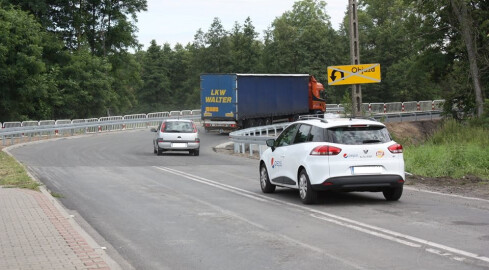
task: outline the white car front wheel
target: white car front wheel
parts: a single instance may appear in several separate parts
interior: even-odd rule
[[[303,203],[306,204],[312,204],[316,202],[317,198],[317,191],[313,190],[308,177],[307,173],[304,169],[300,171],[299,178],[299,191],[300,197]]]
[[[275,190],[276,186],[272,184],[271,183],[269,179],[268,173],[265,165],[262,164],[260,167],[260,182],[261,188],[264,193],[273,193]]]

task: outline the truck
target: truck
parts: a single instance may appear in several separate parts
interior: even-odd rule
[[[325,87],[311,75],[307,74],[201,74],[200,80],[201,100],[201,117],[206,131],[217,131],[224,133],[243,128],[267,125],[278,122],[291,121],[297,120],[299,115],[324,113],[326,109],[325,100],[321,98]]]

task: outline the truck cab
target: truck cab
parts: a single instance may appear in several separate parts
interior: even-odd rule
[[[325,100],[321,98],[322,94],[321,94],[325,89],[323,85],[324,84],[322,84],[316,80],[314,76],[310,76],[309,83],[309,107],[311,112],[316,114],[323,113],[326,111],[326,104]]]

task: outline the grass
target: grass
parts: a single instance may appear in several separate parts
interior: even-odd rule
[[[62,194],[54,192],[51,191],[50,193],[52,197],[59,198],[64,198],[64,196]]]
[[[39,183],[31,179],[27,174],[23,166],[22,166],[13,158],[8,155],[4,152],[0,150],[0,185],[5,187],[20,188],[25,188],[39,191]]]
[[[459,123],[453,120],[447,120],[437,132],[423,144],[417,146],[413,145],[405,147],[404,155],[406,166],[406,171],[418,175],[430,177],[442,177],[461,178],[465,176],[474,176],[489,181],[489,128],[479,125],[473,125],[469,123]]]

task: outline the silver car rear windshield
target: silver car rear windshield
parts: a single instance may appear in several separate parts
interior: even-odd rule
[[[384,126],[373,126],[360,125],[356,126],[346,126],[330,128],[327,130],[328,141],[335,143],[341,144],[354,145],[367,144],[380,143],[384,143],[388,142],[392,140],[388,131]]]
[[[165,127],[164,132],[171,133],[192,133],[194,129],[192,124],[191,122],[177,121],[170,121],[165,123]]]

